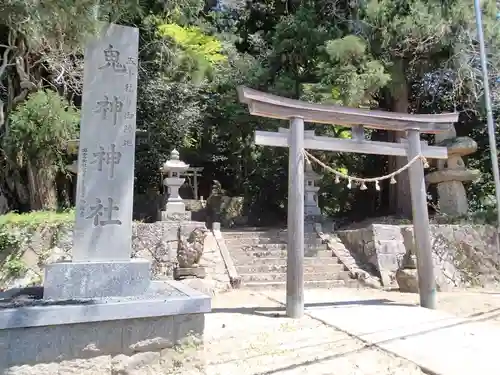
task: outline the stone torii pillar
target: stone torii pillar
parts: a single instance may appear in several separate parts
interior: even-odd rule
[[[321,178],[312,168],[312,165],[306,162],[305,161],[304,168],[304,192],[305,204],[304,213],[305,217],[316,217],[321,215],[321,213],[318,202],[317,198],[317,194],[320,188],[314,184]],[[314,131],[308,131],[304,131],[304,137],[309,138],[314,138]],[[278,132],[282,134],[288,134],[290,129],[279,128]]]
[[[287,316],[300,319],[304,313],[304,285],[303,272],[304,248],[304,149],[362,153],[383,155],[406,156],[410,160],[419,155],[429,158],[447,159],[447,148],[429,146],[420,140],[420,133],[439,133],[447,131],[458,118],[458,114],[426,115],[415,115],[308,103],[264,93],[244,87],[238,87],[239,101],[247,104],[251,115],[289,120],[290,124],[290,132],[268,132],[256,131],[255,144],[289,148],[288,250],[287,255]],[[423,163],[418,159],[409,169],[418,272],[421,306],[429,308],[436,308],[436,291],[431,246]],[[304,122],[344,125],[354,127],[354,139],[340,139],[312,136],[304,131]],[[365,139],[363,126],[375,129],[407,132],[408,138],[407,143],[394,143],[370,141]]]

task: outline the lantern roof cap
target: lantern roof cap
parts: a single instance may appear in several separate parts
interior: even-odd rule
[[[186,170],[189,168],[189,164],[187,164],[180,160],[180,153],[175,149],[174,148],[171,152],[169,160],[168,160],[163,164],[162,171],[164,172],[175,171],[179,171],[181,172]]]

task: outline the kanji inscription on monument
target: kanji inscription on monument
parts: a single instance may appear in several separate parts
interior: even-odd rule
[[[85,53],[85,62],[79,156],[79,172],[77,185],[77,213],[74,238],[73,261],[113,261],[130,259],[133,197],[135,135],[136,127],[135,118],[137,91],[138,29],[115,25],[108,25],[95,40],[88,44]]]
[[[99,172],[103,172],[103,165],[109,165],[109,178],[112,179],[114,178],[114,174],[115,166],[119,164],[121,159],[121,152],[116,151],[116,145],[112,143],[109,147],[110,151],[105,151],[104,147],[100,146],[100,151],[94,153],[95,160],[91,162],[96,165]],[[125,126],[131,126],[130,124]]]
[[[117,124],[119,114],[121,114],[123,107],[123,102],[116,96],[114,96],[112,102],[106,94],[103,99],[96,102],[97,108],[93,111],[101,114],[103,120],[108,120],[108,114],[112,115],[112,123],[115,127]]]
[[[116,219],[112,219],[113,211],[119,211],[119,207],[113,205],[113,198],[108,197],[108,205],[105,207],[100,199],[96,197],[96,203],[94,206],[90,206],[90,212],[86,218],[87,219],[93,219],[93,223],[95,227],[100,226],[116,224],[117,225],[121,225],[121,221]],[[106,212],[106,218],[102,221],[100,217]]]

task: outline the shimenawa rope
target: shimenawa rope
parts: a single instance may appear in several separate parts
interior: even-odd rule
[[[395,176],[401,173],[410,167],[414,163],[418,160],[422,160],[424,167],[428,169],[429,165],[425,157],[421,154],[418,155],[411,159],[408,163],[397,170],[389,174],[383,176],[371,178],[363,178],[351,176],[342,173],[325,164],[308,152],[309,151],[304,150],[304,157],[310,164],[312,160],[318,164],[322,167],[335,175],[335,183],[339,183],[341,178],[343,179],[347,179],[348,181],[347,187],[350,189],[352,186],[352,182],[360,182],[361,184],[360,190],[366,190],[367,188],[366,183],[374,182],[376,190],[380,190],[380,186],[379,182],[384,180],[389,179],[391,184],[395,184],[397,182]]]

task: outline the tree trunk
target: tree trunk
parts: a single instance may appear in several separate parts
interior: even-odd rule
[[[391,184],[389,190],[390,199],[389,200],[389,206],[390,212],[403,217],[412,218],[412,208],[410,192],[410,188],[408,172],[405,171],[396,176],[397,184]],[[407,113],[409,108],[409,86],[405,76],[404,62],[400,61],[394,65],[394,71],[392,75],[393,79],[393,85],[391,95],[391,109],[395,112]],[[404,166],[408,161],[407,157],[389,157],[389,171],[392,172]],[[406,134],[403,132],[389,132],[388,137],[388,141],[397,142],[405,138]]]
[[[56,176],[56,184],[58,207],[66,208],[70,208],[71,206],[72,187],[70,178],[64,173],[59,172]]]
[[[3,190],[0,189],[0,215],[6,214],[9,210],[9,203],[7,197],[3,191]]]
[[[56,210],[58,207],[56,184],[56,172],[52,164],[45,161],[39,161],[37,164],[28,159],[27,166],[28,185],[30,196],[30,200],[31,210]]]
[[[22,212],[29,210],[29,194],[26,182],[23,175],[13,160],[9,159],[6,155],[0,156],[0,197],[1,195],[0,201],[6,200],[7,204],[0,204],[5,210],[6,205],[9,210],[15,210]],[[0,213],[5,213],[1,208]]]
[[[4,153],[0,158],[0,181],[4,182],[0,188],[0,213],[6,213],[2,210],[16,210],[19,212],[25,212],[30,209],[29,202],[29,191],[23,170],[18,166],[18,160],[12,159]],[[13,74],[9,74],[4,77],[7,82],[7,97],[3,104],[1,109],[3,120],[2,125],[4,129],[4,134],[8,134],[9,128],[8,114],[12,111],[14,104],[14,100],[19,89],[19,85]]]

